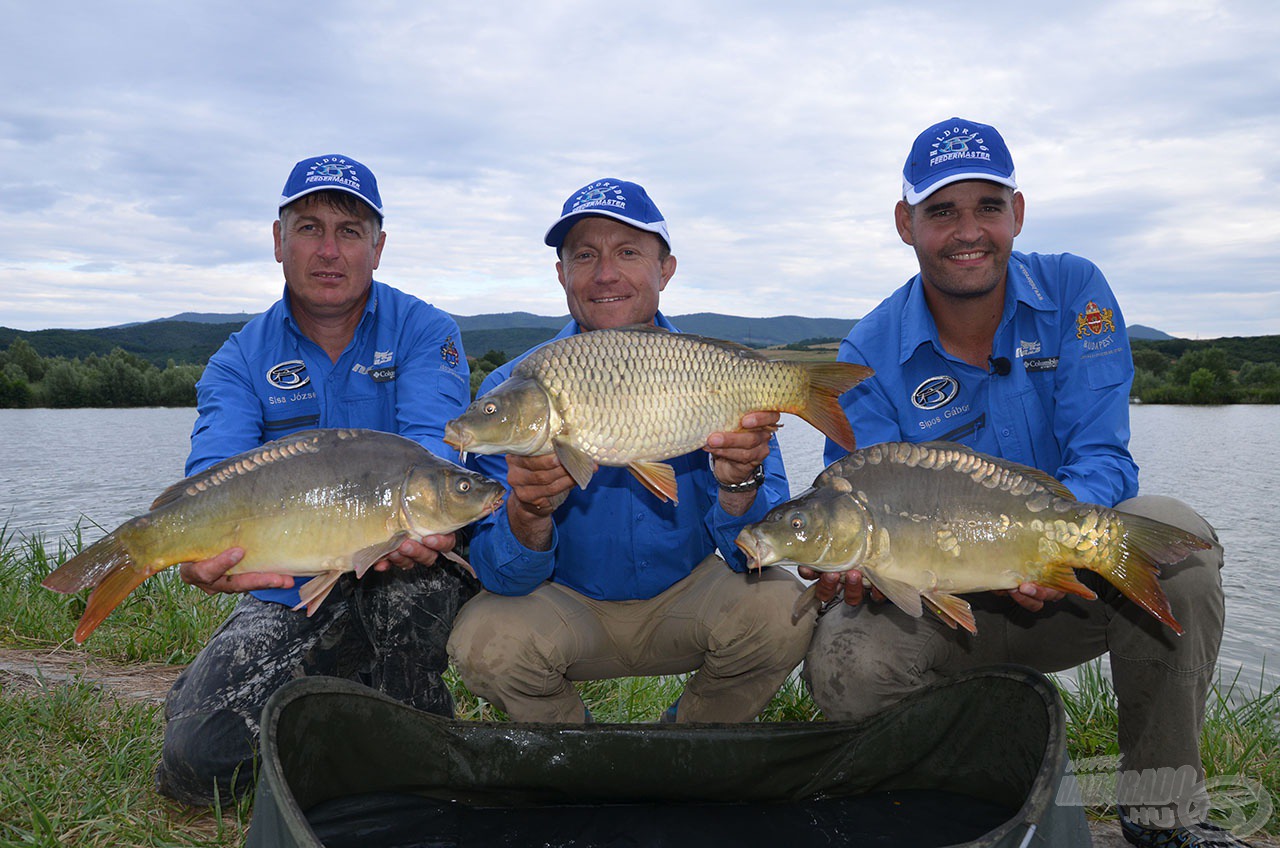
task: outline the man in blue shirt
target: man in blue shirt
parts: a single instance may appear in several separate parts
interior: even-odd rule
[[[444,312],[372,278],[385,243],[382,202],[373,173],[349,156],[307,158],[296,165],[286,183],[274,228],[275,255],[285,274],[285,296],[229,338],[210,360],[198,385],[198,410],[186,472],[191,475],[231,456],[302,429],[346,427],[374,429],[414,438],[434,454],[457,462],[457,453],[443,443],[444,424],[463,410],[469,398],[469,377],[457,324]],[[208,592],[248,592],[173,688],[166,702],[166,731],[157,780],[158,791],[189,804],[228,803],[251,788],[260,712],[272,692],[293,677],[322,673],[359,680],[420,709],[452,716],[452,699],[443,681],[449,627],[464,597],[457,574],[436,564],[438,553],[454,547],[451,534],[406,541],[360,580],[344,576],[312,617],[294,609],[303,580],[276,574],[225,574],[245,553],[236,547],[208,560],[181,566],[181,579]]]
[[[804,654],[812,628],[812,616],[792,624],[791,613],[802,586],[790,573],[775,568],[747,576],[745,559],[733,543],[739,531],[789,495],[779,448],[771,433],[779,414],[759,412],[744,416],[740,431],[712,434],[705,449],[672,459],[679,490],[678,503],[661,503],[624,468],[600,467],[585,490],[580,490],[554,454],[532,457],[477,456],[470,460],[483,474],[505,481],[510,493],[503,507],[477,525],[469,554],[485,590],[466,604],[456,622],[448,650],[467,687],[520,721],[582,722],[591,718],[571,681],[695,672],[678,701],[662,717],[674,721],[746,721],[759,714]],[[677,268],[665,221],[641,185],[608,179],[593,182],[571,196],[544,241],[558,251],[557,271],[573,319],[558,336],[644,323],[676,330],[658,310],[659,297]],[[494,371],[480,388],[481,395],[508,378],[518,359]]]
[[[860,446],[892,441],[947,440],[1046,471],[1065,484],[1078,499],[1160,519],[1210,540],[1217,536],[1204,519],[1178,500],[1138,494],[1138,470],[1129,452],[1128,394],[1134,372],[1123,317],[1107,282],[1093,263],[1071,255],[1022,254],[1011,250],[1025,212],[1009,152],[995,128],[955,117],[925,130],[916,140],[904,170],[904,197],[894,212],[900,237],[915,249],[921,272],[856,324],[841,346],[838,359],[872,366],[877,373],[841,398]],[[1120,710],[1119,744],[1126,776],[1155,775],[1144,783],[1122,777],[1121,787],[1140,787],[1120,798],[1124,835],[1136,845],[1236,845],[1226,833],[1202,824],[1204,791],[1198,740],[1223,628],[1222,551],[1217,547],[1165,569],[1161,583],[1186,634],[1180,638],[1106,584],[1093,586],[1102,597],[1094,603],[1028,583],[1014,591],[972,596],[978,636],[951,629],[935,615],[914,619],[890,604],[861,605],[865,593],[859,572],[801,575],[821,579],[819,599],[830,602],[842,588],[845,602],[820,616],[804,675],[819,706],[832,719],[859,719],[930,683],[975,666],[1012,661],[1049,672],[1066,669],[1108,652]],[[828,441],[825,460],[835,461],[845,452]]]

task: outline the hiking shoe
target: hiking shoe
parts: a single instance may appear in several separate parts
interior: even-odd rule
[[[669,707],[664,710],[660,717],[659,722],[662,723],[676,723],[676,718],[679,701],[681,699],[677,698]]]
[[[1151,828],[1131,822],[1121,813],[1119,818],[1123,835],[1127,842],[1139,848],[1250,848],[1249,844],[1235,836],[1231,832],[1208,822],[1199,823],[1167,829]]]

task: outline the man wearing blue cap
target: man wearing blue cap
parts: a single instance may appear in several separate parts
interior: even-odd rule
[[[303,429],[345,427],[381,430],[413,438],[435,454],[457,462],[457,453],[443,442],[444,424],[463,410],[469,399],[469,376],[457,325],[446,313],[372,278],[385,244],[382,203],[373,172],[349,156],[333,155],[302,159],[288,177],[273,228],[276,260],[283,265],[284,297],[229,338],[211,358],[197,387],[198,411],[186,473],[195,474],[228,457]],[[296,609],[302,580],[283,575],[226,573],[244,554],[239,548],[181,568],[182,579],[208,592],[248,593],[174,686],[166,702],[166,731],[157,780],[158,791],[189,804],[229,803],[252,787],[259,716],[269,696],[288,679],[316,673],[357,679],[418,708],[452,716],[452,699],[443,681],[449,627],[464,596],[456,573],[436,565],[437,553],[453,548],[453,534],[406,541],[360,580],[344,576],[312,616]]]
[[[581,491],[553,453],[535,457],[475,456],[469,459],[483,474],[505,481],[510,493],[503,507],[477,525],[469,554],[485,590],[463,606],[449,643],[449,653],[467,686],[519,721],[585,722],[591,718],[571,681],[694,672],[680,698],[660,717],[665,721],[747,721],[757,716],[804,655],[812,629],[812,615],[794,623],[790,619],[802,585],[779,568],[747,576],[745,559],[733,542],[740,530],[787,497],[788,485],[773,430],[777,413],[750,413],[742,419],[742,430],[710,435],[706,448],[671,460],[680,493],[678,503],[661,503],[624,468],[599,467],[588,488]],[[667,224],[641,185],[603,178],[572,194],[544,240],[558,253],[557,272],[573,318],[557,337],[636,324],[651,324],[677,331],[659,309],[659,297],[676,270]],[[509,377],[519,358],[490,374],[478,393],[483,394]]]
[[[898,233],[915,250],[921,271],[856,325],[841,345],[838,359],[872,366],[877,373],[841,398],[860,447],[891,441],[952,441],[1050,473],[1079,499],[1155,518],[1213,540],[1215,531],[1185,503],[1160,496],[1138,496],[1138,470],[1129,451],[1128,395],[1134,371],[1125,326],[1116,298],[1097,266],[1077,256],[1015,253],[1012,243],[1022,228],[1024,208],[1009,150],[994,127],[954,117],[927,129],[916,139],[904,169],[903,198],[894,209]],[[820,579],[819,599],[830,602],[842,588],[845,602],[820,616],[804,672],[815,700],[830,719],[857,719],[871,714],[926,685],[972,667],[1012,661],[1053,673],[1108,653],[1120,711],[1122,827],[1128,841],[1141,846],[1241,845],[1231,835],[1202,822],[1207,811],[1198,741],[1223,629],[1222,550],[1218,546],[1165,569],[1160,582],[1185,633],[1179,637],[1100,580],[1093,603],[1030,583],[1010,592],[971,595],[978,636],[951,629],[936,615],[913,618],[889,603],[860,606],[866,594],[858,571],[821,575],[801,568],[802,577]],[[825,459],[834,462],[846,452],[828,440]]]

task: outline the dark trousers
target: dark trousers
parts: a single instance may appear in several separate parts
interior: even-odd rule
[[[458,608],[470,593],[451,569],[432,566],[367,573],[360,581],[346,574],[313,616],[246,594],[189,668],[177,679],[165,703],[166,728],[156,782],[158,792],[190,805],[228,804],[253,790],[260,714],[271,694],[292,678],[315,675],[335,676],[361,682],[418,709],[452,717],[454,703],[442,677],[448,662],[445,646]]]

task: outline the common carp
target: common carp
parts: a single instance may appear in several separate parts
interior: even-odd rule
[[[773,509],[761,522],[745,527],[736,540],[753,567],[786,562],[826,571],[857,570],[899,608],[918,618],[924,600],[946,623],[977,633],[970,605],[956,594],[1014,587],[1029,582],[1093,600],[1097,594],[1078,581],[1073,569],[1083,568],[1100,574],[1129,598],[1179,634],[1183,633],[1157,580],[1161,566],[1178,562],[1195,551],[1212,548],[1217,544],[1152,519],[1077,501],[1063,485],[1044,472],[944,442],[880,444],[852,453],[823,470],[809,491]],[[812,598],[816,583],[796,608]]]
[[[578,334],[543,345],[520,362],[506,381],[479,398],[446,427],[445,441],[461,451],[485,454],[541,455],[553,452],[578,485],[585,489],[597,465],[626,467],[661,500],[677,500],[674,470],[663,460],[701,448],[711,433],[738,430],[743,415],[757,410],[797,414],[847,449],[854,449],[853,431],[837,400],[841,394],[873,373],[869,367],[840,362],[810,363],[771,358],[733,342],[667,331],[647,324]]]
[[[245,555],[228,573],[266,572],[315,577],[300,588],[308,616],[318,608],[343,572],[354,571],[359,577],[408,538],[452,532],[494,511],[505,491],[501,484],[431,454],[417,442],[391,433],[354,429],[305,430],[239,454],[175,484],[156,497],[149,513],[129,520],[49,574],[41,585],[64,594],[94,587],[73,638],[80,644],[126,596],[150,576],[178,563],[207,559],[230,547],[243,547]]]

